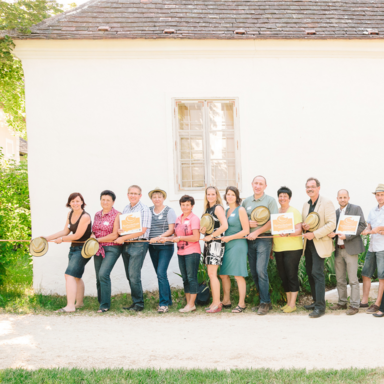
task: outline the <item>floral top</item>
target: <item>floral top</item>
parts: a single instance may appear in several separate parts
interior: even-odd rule
[[[104,215],[102,210],[96,213],[94,218],[94,222],[92,227],[92,231],[97,238],[105,237],[113,232],[114,224],[116,216],[121,213],[113,208],[112,207],[111,211]],[[105,254],[103,246],[116,246],[116,243],[112,242],[104,242],[100,243],[98,253],[97,251],[96,256],[102,255],[103,258],[105,258]]]

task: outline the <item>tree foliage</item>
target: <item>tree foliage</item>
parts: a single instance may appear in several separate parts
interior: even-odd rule
[[[26,134],[25,105],[24,76],[21,62],[12,53],[14,46],[12,39],[6,34],[2,39],[0,36],[0,107],[3,108],[7,118],[7,124],[24,138]],[[15,30],[24,34],[29,34],[31,26],[38,23],[47,18],[62,12],[62,6],[53,1],[41,0],[20,0],[13,2],[8,2],[0,0],[0,31]]]
[[[0,161],[1,165],[0,172],[0,239],[23,239],[27,240],[31,238],[31,219],[29,195],[27,162],[24,160],[18,164],[14,161],[5,161],[0,148]],[[12,273],[13,280],[19,280],[23,281],[25,276],[31,274],[30,259],[28,247],[29,243],[25,242],[0,242],[0,287]]]

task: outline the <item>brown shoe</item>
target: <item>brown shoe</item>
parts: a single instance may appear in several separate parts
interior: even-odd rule
[[[358,313],[359,312],[359,308],[352,307],[348,307],[350,308],[346,311],[346,315],[354,315]]]
[[[367,309],[366,313],[368,314],[372,314],[375,313],[379,311],[379,307],[377,305],[373,304]]]
[[[271,304],[262,303],[262,305],[261,303],[257,312],[258,315],[266,315],[268,313],[271,308]]]
[[[343,305],[337,304],[334,305],[329,308],[332,310],[345,310],[347,309],[347,305],[341,306]]]

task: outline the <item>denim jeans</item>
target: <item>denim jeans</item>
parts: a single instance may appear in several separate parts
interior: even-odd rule
[[[366,255],[364,265],[362,271],[362,276],[372,278],[373,274],[377,268],[377,275],[378,279],[384,279],[384,251],[374,252],[368,251]]]
[[[325,312],[325,284],[324,265],[325,259],[320,257],[317,252],[313,241],[307,241],[305,252],[306,269],[313,299],[315,303],[315,309],[317,309],[321,312]]]
[[[268,267],[270,253],[272,246],[272,238],[270,239],[264,239],[248,240],[248,256],[249,264],[252,276],[260,296],[260,304],[265,303],[267,304],[271,302],[269,291],[269,281],[267,269]]]
[[[104,246],[105,258],[102,257],[102,255],[94,256],[94,263],[96,275],[96,283],[98,296],[98,300],[100,305],[100,309],[109,309],[111,304],[111,282],[110,275],[113,268],[115,264],[120,256],[122,250],[122,246]]]
[[[198,294],[198,284],[197,275],[200,262],[200,253],[194,253],[187,255],[178,255],[179,266],[183,280],[184,290],[185,293],[194,294]]]
[[[171,306],[172,302],[171,291],[167,275],[167,271],[169,264],[174,252],[174,247],[173,243],[168,245],[149,245],[149,251],[150,255],[155,271],[157,275],[159,288],[159,306]]]
[[[126,276],[130,285],[131,293],[132,300],[134,305],[138,307],[143,308],[144,304],[143,292],[141,280],[141,271],[148,248],[148,243],[129,243],[123,246],[122,256],[125,268]]]

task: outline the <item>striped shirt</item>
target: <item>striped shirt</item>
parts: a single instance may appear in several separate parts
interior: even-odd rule
[[[170,207],[166,206],[160,213],[156,214],[154,211],[154,206],[149,208],[152,214],[152,220],[150,233],[148,238],[151,239],[157,237],[169,230],[169,224],[175,224],[177,216],[174,210]],[[166,244],[171,244],[171,242],[167,242]]]
[[[143,228],[147,228],[146,232],[142,235],[136,238],[130,240],[147,239],[149,238],[149,235],[151,226],[152,216],[151,212],[147,206],[143,204],[139,201],[134,207],[131,207],[131,204],[129,204],[124,208],[123,213],[123,214],[127,214],[135,212],[141,212],[142,229]]]

